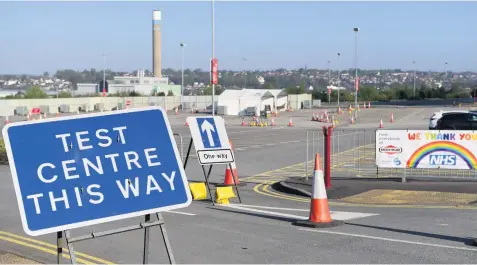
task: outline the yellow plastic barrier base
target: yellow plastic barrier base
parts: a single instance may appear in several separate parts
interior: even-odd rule
[[[207,197],[207,191],[205,183],[201,182],[196,182],[198,183],[189,183],[189,187],[193,197],[193,200],[205,200]]]
[[[216,190],[216,203],[220,204],[224,204],[226,205],[230,204],[229,199],[234,198],[236,197],[233,191],[232,186],[228,186],[226,187],[217,187]]]

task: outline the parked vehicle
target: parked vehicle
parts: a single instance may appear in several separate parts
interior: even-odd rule
[[[436,128],[438,120],[442,118],[444,114],[457,113],[469,113],[469,111],[458,110],[448,111],[442,111],[441,109],[441,111],[433,113],[434,114],[430,117],[429,124],[429,130],[436,129]]]
[[[443,113],[441,118],[437,122],[435,129],[440,130],[477,130],[477,112],[451,112],[447,113]]]

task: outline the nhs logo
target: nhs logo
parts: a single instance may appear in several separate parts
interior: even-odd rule
[[[429,164],[432,165],[456,165],[456,156],[454,155],[430,155],[430,159]]]

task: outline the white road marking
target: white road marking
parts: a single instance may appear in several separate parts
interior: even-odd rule
[[[166,212],[178,214],[192,216],[194,216],[198,214],[184,212],[174,211],[166,211]]]
[[[306,217],[295,215],[280,213],[271,211],[267,211],[256,209],[251,209],[243,207],[236,205],[223,205],[217,204],[220,206],[237,209],[245,211],[260,213],[269,215],[274,216],[289,218],[291,218],[301,220],[306,220],[309,218],[307,217]]]
[[[355,212],[335,211],[330,211],[333,219],[342,220],[348,220],[367,217],[379,215],[380,214],[370,213]],[[291,208],[271,207],[267,206],[251,205],[240,204],[239,206],[242,207],[254,208],[265,209],[275,210],[294,211],[308,212],[311,210],[309,209],[301,209]]]
[[[450,249],[463,250],[477,252],[477,248],[471,248],[454,246],[437,244],[412,241],[395,239],[389,238],[371,236],[365,235],[355,234],[340,232],[333,231],[317,230],[303,228],[299,228],[298,230],[303,231],[313,232],[317,233],[330,234],[340,235],[354,237],[370,239],[386,241],[391,242],[403,243],[410,244],[427,246],[434,247],[446,248]]]
[[[247,146],[239,148],[235,148],[234,151],[241,151],[249,149],[257,148],[265,146],[275,146],[281,144],[297,143],[304,142],[306,143],[307,140],[305,139],[301,139],[303,140],[295,140],[287,141],[272,143],[255,145]],[[356,133],[349,133],[347,134],[342,134],[339,136],[343,136],[352,135]],[[314,139],[317,140],[321,140],[324,138],[322,137],[318,137]],[[307,141],[311,142],[314,141],[310,139]]]
[[[306,220],[310,217],[306,216],[302,216],[282,213],[278,212],[270,211],[255,209],[254,208],[270,209],[290,211],[296,211],[309,212],[309,210],[303,209],[282,208],[278,207],[269,207],[265,206],[236,204],[229,205],[223,205],[225,206],[237,209],[265,214],[282,217],[299,219],[300,220]],[[330,211],[332,219],[339,220],[349,220],[379,215],[372,213],[350,212],[334,211]]]
[[[311,210],[309,209],[304,209],[288,208],[274,207],[264,206],[254,205],[240,204],[241,207],[248,207],[253,208],[266,209],[277,210],[294,211],[299,211],[308,212]]]
[[[280,144],[296,143],[301,142],[306,142],[306,140],[294,140],[290,141],[287,141],[274,143],[264,144],[254,145],[238,148],[234,148],[234,151],[241,151],[249,149],[257,148],[265,146],[274,146]]]

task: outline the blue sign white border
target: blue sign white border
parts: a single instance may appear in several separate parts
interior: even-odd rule
[[[24,121],[6,124],[2,130],[2,133],[9,163],[15,191],[23,228],[26,234],[33,236],[37,236],[42,235],[89,226],[131,218],[142,216],[147,214],[151,214],[188,207],[192,202],[192,197],[188,186],[188,182],[177,145],[171,128],[167,114],[162,107],[154,106],[105,112],[83,114],[61,117],[47,118],[40,120]],[[187,200],[185,203],[146,210],[96,219],[43,229],[33,231],[28,228],[23,200],[18,179],[16,167],[12,152],[8,135],[8,128],[39,123],[49,123],[84,118],[114,115],[125,113],[149,111],[152,110],[159,110],[163,114],[169,135],[172,142],[177,161],[179,162],[179,170],[181,174],[183,182],[186,192]]]

